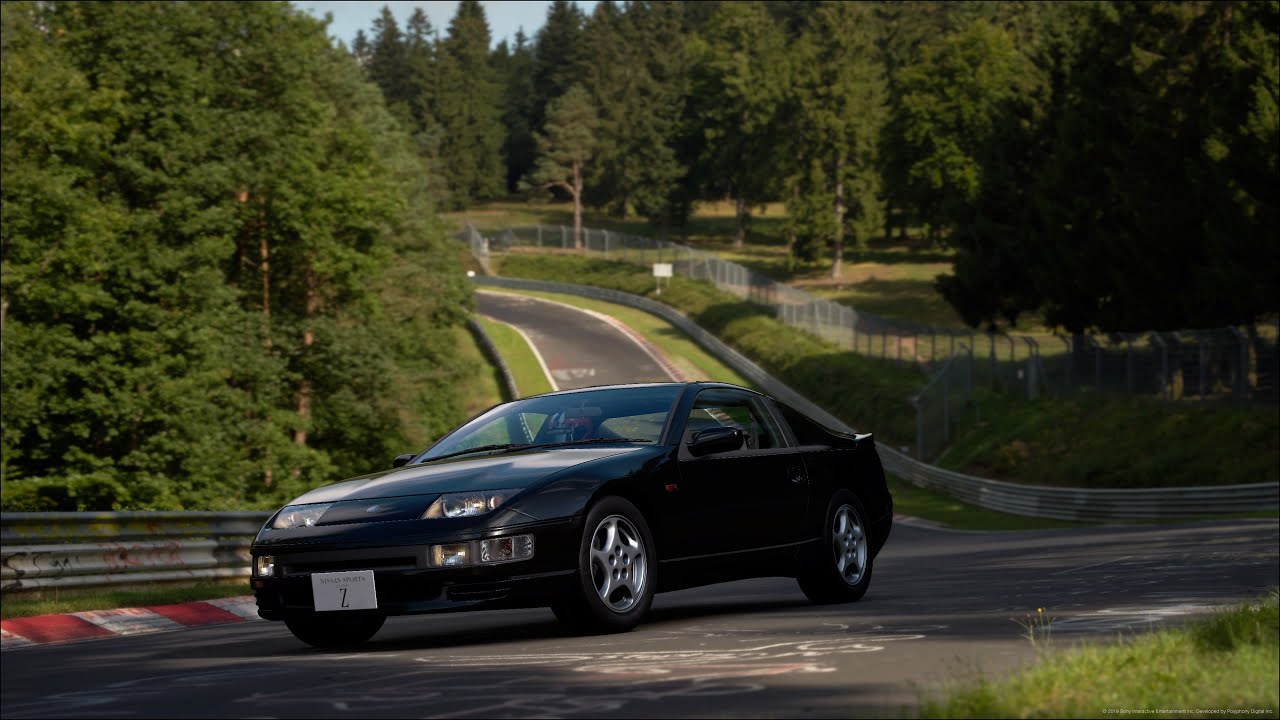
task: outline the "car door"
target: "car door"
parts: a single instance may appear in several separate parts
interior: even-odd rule
[[[807,501],[807,477],[802,460],[758,395],[723,387],[700,390],[692,405],[678,451],[679,483],[671,498],[671,551],[675,557],[694,557],[775,547],[801,541]],[[741,448],[699,456],[692,455],[688,446],[694,435],[702,430],[723,426],[740,428],[746,437]]]

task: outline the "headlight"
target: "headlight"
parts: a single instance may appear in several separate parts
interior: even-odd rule
[[[254,558],[254,576],[259,577],[269,577],[274,575],[274,556],[258,556]]]
[[[308,527],[316,525],[324,512],[330,508],[332,504],[314,504],[310,505],[287,506],[279,512],[272,524],[272,529],[285,529],[304,526]]]
[[[494,510],[519,491],[519,489],[503,489],[498,490],[452,493],[443,494],[431,504],[421,517],[427,519],[466,517],[481,515]]]

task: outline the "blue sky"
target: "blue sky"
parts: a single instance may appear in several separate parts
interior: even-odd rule
[[[379,15],[384,4],[389,7],[402,28],[416,7],[423,7],[435,29],[444,35],[457,7],[456,0],[416,1],[406,0],[372,1],[368,2],[344,0],[295,0],[295,6],[321,19],[326,12],[333,14],[333,21],[329,27],[330,35],[343,41],[349,47],[357,31],[362,29],[369,35],[375,17]],[[512,44],[517,29],[522,28],[531,39],[544,22],[549,2],[538,0],[511,1],[482,0],[481,4],[485,9],[494,45],[505,38]],[[577,6],[589,15],[596,4],[595,0],[578,0]]]

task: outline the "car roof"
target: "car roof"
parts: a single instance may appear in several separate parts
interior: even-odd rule
[[[635,383],[613,384],[589,386],[579,388],[560,390],[529,397],[542,397],[569,394],[580,392],[590,391],[631,388],[654,387],[680,387],[721,388],[739,390],[758,395],[764,396],[763,394],[749,388],[730,383],[714,381],[704,381],[677,382]]]

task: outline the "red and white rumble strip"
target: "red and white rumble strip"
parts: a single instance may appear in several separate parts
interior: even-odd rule
[[[236,597],[148,607],[90,611],[0,620],[0,650],[118,636],[172,631],[188,628],[259,620],[253,596]]]

